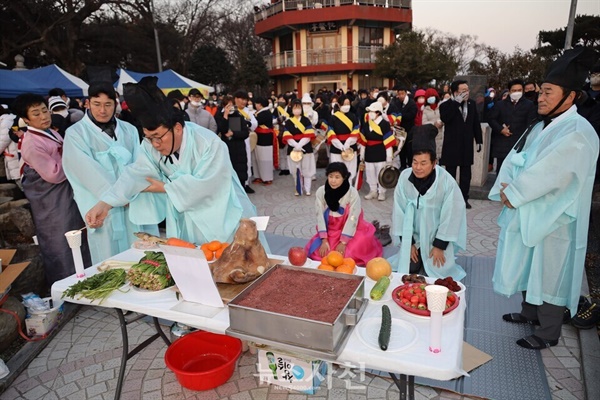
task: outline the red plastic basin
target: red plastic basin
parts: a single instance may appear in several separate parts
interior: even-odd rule
[[[165,354],[165,362],[168,368],[174,372],[179,382],[183,387],[193,390],[207,390],[215,388],[227,382],[232,375],[242,350],[242,344],[239,339],[223,335],[202,331],[195,331],[184,336],[170,345]]]

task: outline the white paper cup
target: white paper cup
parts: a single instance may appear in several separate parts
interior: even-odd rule
[[[442,312],[445,310],[448,288],[440,285],[427,285],[425,288],[428,306],[428,310],[432,312]]]
[[[72,230],[74,231],[69,231],[65,233],[65,236],[68,242],[70,248],[74,248],[81,247],[82,241],[82,234],[81,230]]]
[[[36,234],[35,236],[32,237],[33,242],[35,245],[39,245],[38,239]]]

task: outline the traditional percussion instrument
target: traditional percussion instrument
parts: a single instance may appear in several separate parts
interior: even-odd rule
[[[352,148],[348,148],[348,149],[342,151],[341,153],[341,157],[343,160],[348,162],[353,160],[356,155],[353,149]]]
[[[255,148],[257,144],[258,138],[258,134],[257,136],[256,132],[253,131],[249,133],[249,138],[250,148],[252,152]]]
[[[316,134],[314,139],[311,142],[312,148],[313,146],[313,151],[315,151],[319,149],[322,143],[326,142],[326,133],[321,130],[316,130]]]
[[[303,151],[295,150],[294,148],[290,154],[290,156],[291,160],[295,162],[299,162],[302,160],[304,152]]]
[[[400,173],[399,169],[395,167],[390,165],[383,168],[381,170],[378,177],[379,184],[386,189],[390,189],[394,188],[397,184],[399,177]]]

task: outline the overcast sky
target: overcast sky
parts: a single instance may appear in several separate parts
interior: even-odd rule
[[[571,0],[413,0],[413,27],[419,29],[430,27],[457,35],[463,34],[476,35],[479,43],[483,43],[498,48],[505,53],[512,53],[517,45],[525,51],[535,47],[537,34],[542,30],[555,30],[567,26]],[[600,0],[578,0],[576,15],[600,15]]]

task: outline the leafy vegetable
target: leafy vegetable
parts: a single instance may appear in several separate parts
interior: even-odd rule
[[[144,257],[136,264],[131,267],[127,273],[127,277],[132,285],[144,289],[154,291],[160,290],[174,285],[175,283],[171,275],[163,253],[162,252],[146,251]]]
[[[110,269],[87,278],[72,285],[63,293],[62,298],[66,297],[73,298],[78,295],[77,299],[84,297],[93,301],[98,299],[100,304],[114,291],[118,289],[125,284],[127,275],[125,270],[121,269]]]

